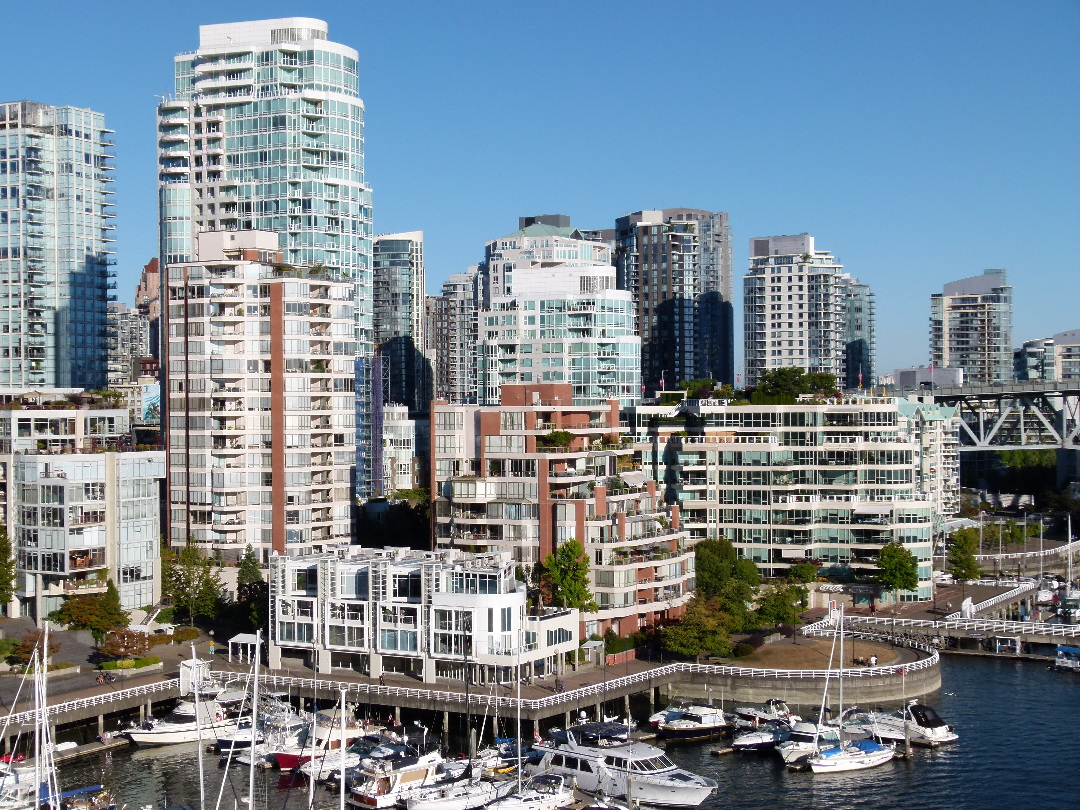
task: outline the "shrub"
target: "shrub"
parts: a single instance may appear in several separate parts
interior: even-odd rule
[[[751,644],[746,642],[741,642],[735,646],[733,656],[737,658],[747,656],[751,654],[755,651],[755,647]]]
[[[118,668],[119,662],[117,661],[110,661],[108,662],[104,662],[99,665],[100,670],[114,670]]]
[[[172,643],[174,639],[173,635],[169,634],[156,634],[149,637],[149,641],[150,647],[153,647]]]
[[[759,648],[765,644],[765,635],[762,633],[754,633],[749,635],[744,639],[744,643],[747,643],[755,649]]]
[[[194,640],[200,635],[199,630],[196,628],[188,627],[176,629],[173,634],[173,640],[177,643],[182,643]]]
[[[138,658],[130,662],[135,669],[141,668],[161,663],[162,659],[156,656],[148,656],[144,657]]]

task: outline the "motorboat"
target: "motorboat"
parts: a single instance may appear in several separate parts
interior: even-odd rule
[[[735,708],[736,716],[753,723],[770,722],[780,721],[795,722],[803,719],[792,713],[786,702],[778,699],[769,699],[760,707],[751,707]]]
[[[339,748],[341,740],[341,720],[337,711],[317,712],[305,729],[297,735],[284,740],[273,753],[277,766],[282,770],[292,770],[312,759],[316,759],[328,752]],[[345,742],[347,747],[365,733],[351,718],[347,718],[345,732]]]
[[[575,779],[579,789],[616,798],[631,797],[633,801],[656,806],[697,807],[716,790],[717,784],[714,780],[694,774],[676,766],[660,748],[643,743],[622,741],[595,735],[586,740],[582,725],[551,736],[550,741],[534,743],[534,755],[525,767],[527,773],[537,775],[549,773]]]
[[[488,806],[493,810],[556,810],[573,804],[576,800],[571,777],[553,773],[549,773],[534,776],[518,791],[513,792]]]
[[[243,704],[247,698],[247,692],[242,690],[222,691],[221,687],[217,686],[215,691],[202,691],[206,689],[214,689],[208,684],[199,685],[200,700],[196,703],[192,700],[180,700],[172,710],[172,716],[178,719],[194,720],[197,710],[205,710],[207,704],[213,704],[214,711],[221,711],[226,717],[235,716],[241,713]]]
[[[779,744],[789,739],[791,735],[791,729],[785,722],[760,724],[757,728],[748,730],[736,735],[732,742],[732,746],[736,751],[747,752],[771,751]]]
[[[882,765],[894,758],[896,750],[892,744],[883,744],[869,738],[865,738],[843,744],[821,749],[808,755],[807,761],[814,774],[842,772],[866,769]]]
[[[648,722],[651,727],[657,728],[661,723],[677,719],[690,707],[680,705],[680,706],[671,705],[654,713],[648,718]]]
[[[789,766],[804,766],[809,755],[823,747],[840,746],[839,730],[835,725],[821,724],[811,722],[801,721],[791,725],[788,739],[777,744],[774,748],[780,755],[785,764]]]
[[[517,781],[510,779],[495,780],[469,779],[445,784],[439,784],[416,791],[406,801],[407,810],[474,810],[488,805],[507,796],[515,790]]]
[[[264,742],[264,736],[261,728],[254,727],[250,718],[245,718],[238,721],[235,730],[218,735],[215,748],[221,753],[249,748],[254,744],[260,744]]]
[[[425,754],[413,755],[408,754],[382,759],[370,757],[364,758],[359,764],[358,783],[352,787],[350,803],[357,808],[388,808],[400,803],[406,803],[409,798],[420,790],[444,781],[443,758],[436,750]]]
[[[332,778],[336,778],[341,772],[357,768],[360,765],[363,755],[347,750],[343,752],[339,750],[324,754],[319,758],[310,760],[297,767],[298,772],[308,778],[317,781],[326,781]]]
[[[682,740],[686,741],[710,739],[721,735],[733,726],[723,713],[715,708],[701,706],[685,711],[678,718],[660,723],[657,727],[658,734],[666,740]]]
[[[173,715],[160,719],[151,718],[120,732],[134,743],[141,746],[156,746],[194,742],[202,740],[217,740],[235,732],[237,728],[237,720],[226,717],[225,712],[214,701],[198,702],[198,717],[189,719],[177,718]]]
[[[904,742],[907,738],[914,744],[931,747],[956,741],[959,736],[937,713],[932,707],[921,704],[913,700],[904,709],[889,713],[881,712],[869,712],[867,717],[873,736],[884,742]]]

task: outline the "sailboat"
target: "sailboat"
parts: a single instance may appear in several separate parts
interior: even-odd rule
[[[44,622],[41,647],[33,651],[27,672],[33,672],[35,754],[32,763],[11,769],[0,778],[0,807],[4,810],[28,810],[32,808],[56,810],[114,810],[115,806],[109,794],[99,784],[62,792],[59,787],[57,770],[53,757],[54,746],[47,714],[47,686],[49,623]]]
[[[820,735],[815,741],[816,750],[808,755],[807,761],[814,774],[842,772],[865,769],[882,765],[894,758],[896,748],[892,745],[884,745],[868,738],[844,742],[842,735],[838,744],[820,748]],[[843,606],[841,606],[834,639],[839,637],[839,665],[838,672],[840,689],[839,698],[840,709],[839,716],[843,715]],[[822,724],[827,702],[827,675],[825,692],[819,716],[819,729]]]

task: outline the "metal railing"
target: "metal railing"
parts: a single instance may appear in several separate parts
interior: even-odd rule
[[[914,629],[941,630],[957,630],[976,633],[1020,635],[1043,635],[1054,638],[1073,638],[1080,637],[1080,625],[1056,625],[1044,623],[978,619],[948,619],[938,622],[930,620],[906,619],[895,617],[869,616],[846,616],[845,621],[857,625],[871,625]]]
[[[104,706],[111,703],[129,698],[147,696],[179,689],[179,679],[171,678],[164,681],[111,691],[85,698],[77,699],[49,705],[46,709],[46,717],[96,706]],[[38,715],[37,709],[8,714],[7,723],[11,725],[32,722]]]
[[[1008,591],[990,598],[972,606],[972,610],[977,613],[1003,603],[1008,603],[1029,592],[1038,589],[1037,585],[1033,583],[1023,583]],[[962,618],[962,613],[958,611],[950,614],[945,617],[947,621]]]
[[[1076,540],[1067,544],[1053,548],[1045,549],[1041,551],[1016,552],[996,554],[979,554],[975,555],[975,560],[1036,559],[1062,555],[1076,551],[1080,551],[1080,540]]]

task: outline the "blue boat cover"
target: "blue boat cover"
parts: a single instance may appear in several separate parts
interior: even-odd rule
[[[868,753],[872,753],[884,750],[884,746],[868,738],[854,742],[853,745],[860,750]]]

